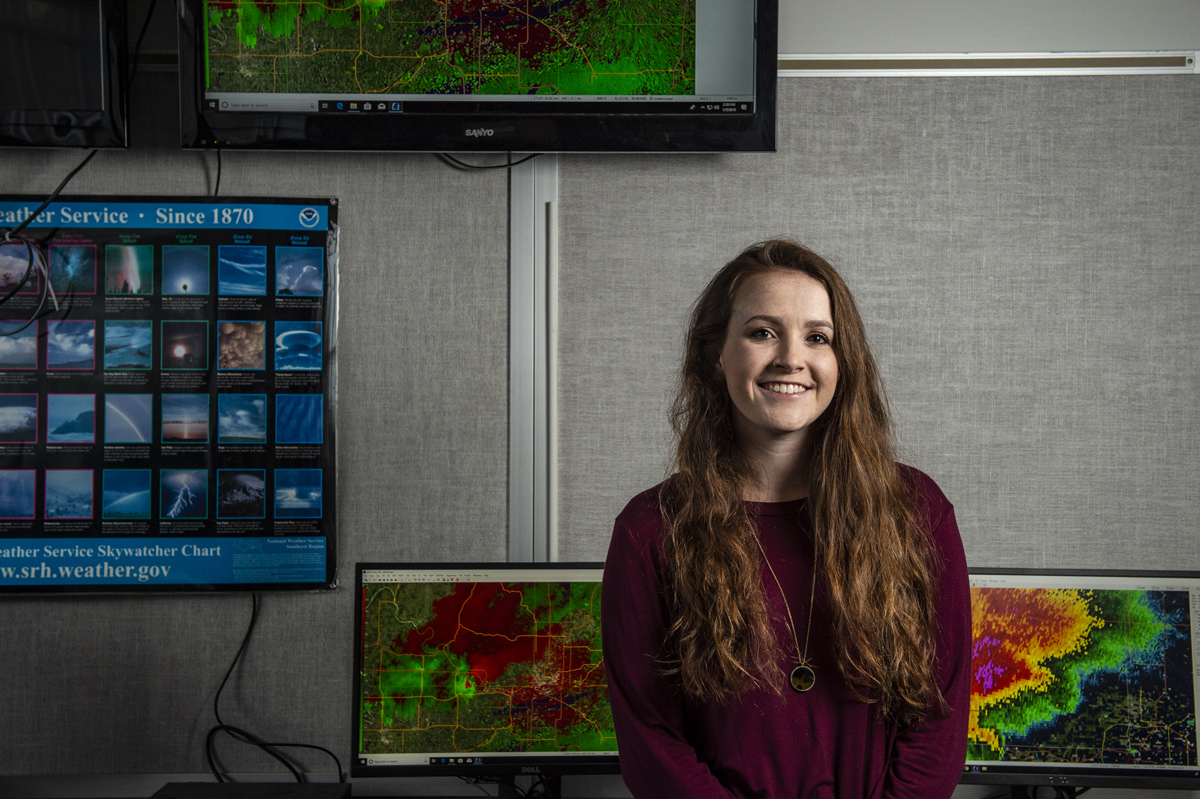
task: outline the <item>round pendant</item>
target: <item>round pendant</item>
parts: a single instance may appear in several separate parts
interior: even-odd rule
[[[813,670],[806,665],[801,664],[794,668],[790,673],[789,680],[791,687],[798,692],[807,692],[815,685],[815,674]]]

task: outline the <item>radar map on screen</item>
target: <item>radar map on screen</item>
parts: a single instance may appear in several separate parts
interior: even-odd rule
[[[405,753],[605,752],[617,750],[601,654],[600,633],[600,583],[425,583],[377,583],[364,585],[361,717],[359,723],[359,752],[366,754]]]
[[[265,3],[254,0],[208,0],[206,21],[208,90],[216,92],[459,95],[686,95],[695,93],[696,35],[696,0],[615,0],[602,4],[573,0],[504,3],[491,0],[436,2],[429,0],[328,0],[324,3]]]
[[[1137,764],[1181,767],[1197,765],[1197,757],[1188,591],[1091,590],[973,587],[973,668],[968,760],[1096,765]]]

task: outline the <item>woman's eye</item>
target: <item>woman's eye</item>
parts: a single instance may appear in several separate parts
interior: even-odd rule
[[[771,331],[765,328],[757,328],[749,332],[749,338],[754,339],[767,339],[773,337]]]
[[[829,337],[822,333],[812,333],[809,337],[809,341],[816,344],[830,344]]]

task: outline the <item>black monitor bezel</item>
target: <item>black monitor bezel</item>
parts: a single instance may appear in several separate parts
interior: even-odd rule
[[[1140,767],[1116,768],[1091,768],[1080,766],[1065,766],[1060,769],[1045,767],[1035,768],[1011,763],[988,764],[988,772],[972,771],[966,765],[959,784],[1026,786],[1048,786],[1080,788],[1107,788],[1200,790],[1200,765],[1189,769]],[[1159,580],[1179,579],[1200,580],[1200,571],[1167,570],[1062,569],[969,567],[969,575],[1002,575],[1050,577],[1144,578]]]
[[[547,571],[576,570],[603,571],[603,562],[423,562],[417,563],[395,562],[359,562],[355,564],[354,619],[354,666],[351,705],[350,771],[353,778],[383,778],[451,776],[506,777],[528,775],[552,778],[560,776],[620,774],[618,753],[598,755],[551,755],[536,752],[509,756],[489,755],[488,762],[478,766],[397,764],[369,765],[359,762],[358,739],[363,668],[362,655],[363,633],[362,618],[363,575],[365,571],[398,569],[435,572],[503,569]]]
[[[127,54],[126,0],[95,0],[98,8],[102,42],[101,65],[104,76],[102,89],[104,110],[69,108],[49,110],[0,110],[0,146],[11,147],[125,149],[129,147],[127,100],[128,89]],[[18,79],[27,80],[32,76],[26,75]]]
[[[778,0],[756,0],[755,105],[754,114],[726,113],[692,114],[641,112],[618,113],[594,110],[595,103],[579,113],[554,114],[540,104],[519,114],[491,109],[487,103],[467,104],[471,110],[457,113],[368,114],[265,114],[231,113],[205,108],[203,93],[203,60],[201,32],[203,0],[179,0],[179,57],[181,136],[183,148],[229,148],[295,150],[453,152],[770,152],[775,150],[777,66]],[[490,135],[467,135],[480,130],[490,131]]]

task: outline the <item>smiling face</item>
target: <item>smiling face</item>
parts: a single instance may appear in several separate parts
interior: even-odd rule
[[[809,428],[831,404],[838,378],[838,362],[833,347],[833,318],[829,295],[822,283],[803,272],[775,269],[748,276],[737,289],[718,364],[733,404],[735,434],[744,450],[790,444],[804,446]]]

